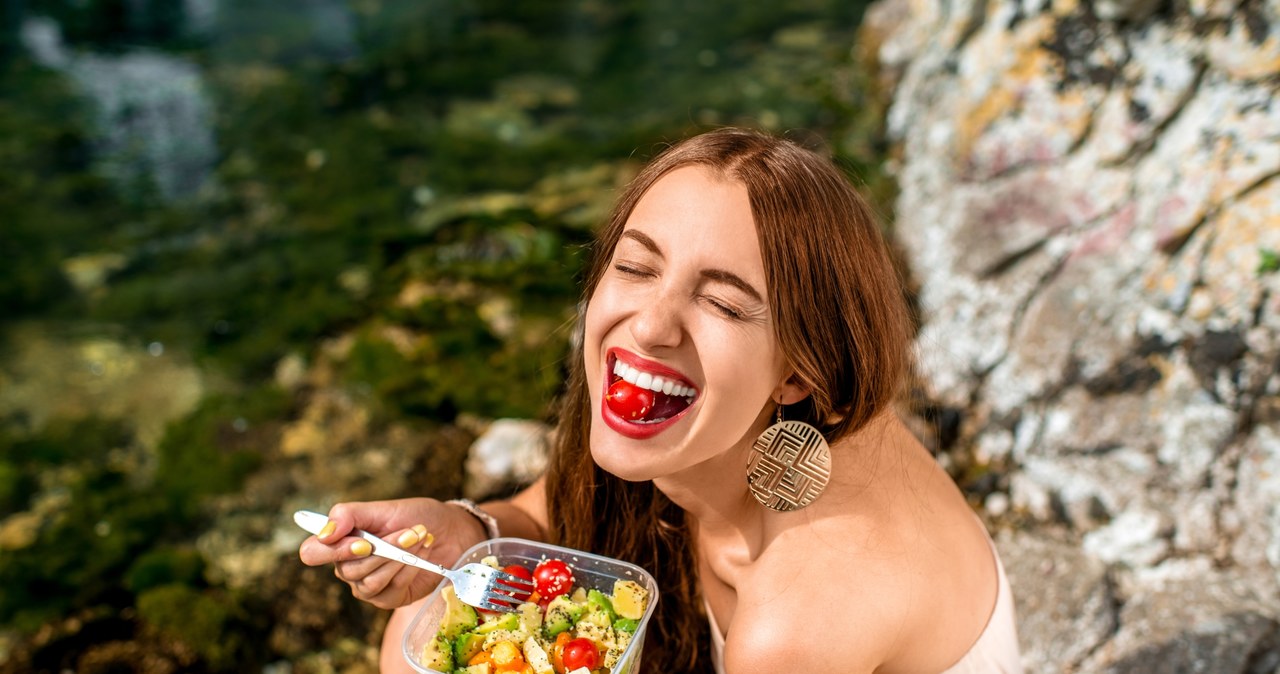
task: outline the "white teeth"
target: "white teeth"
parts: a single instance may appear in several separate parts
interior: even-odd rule
[[[618,359],[613,369],[613,374],[630,383],[639,387],[669,395],[673,395],[681,397],[693,397],[694,389],[679,384],[672,380],[646,372],[630,366]]]

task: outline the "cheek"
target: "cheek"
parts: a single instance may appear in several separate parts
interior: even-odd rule
[[[597,292],[592,297],[583,318],[583,336],[582,349],[589,390],[594,395],[599,385],[600,371],[603,366],[604,338],[613,320],[608,314],[608,302],[601,292]]]
[[[607,283],[602,282],[590,298],[584,318],[584,350],[589,353],[593,350],[597,352],[601,349],[602,341],[610,329],[617,323],[624,312],[622,298],[618,292],[610,290]]]

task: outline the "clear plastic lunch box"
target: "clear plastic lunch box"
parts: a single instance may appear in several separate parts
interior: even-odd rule
[[[455,569],[490,555],[495,556],[501,565],[520,564],[532,570],[543,559],[559,559],[567,563],[574,571],[575,585],[611,594],[615,580],[633,580],[649,592],[649,601],[632,639],[610,674],[628,674],[639,671],[640,658],[646,629],[659,597],[659,592],[655,581],[649,573],[634,564],[585,552],[517,538],[497,538],[480,543],[463,553],[455,565]],[[446,674],[423,664],[421,658],[424,648],[437,634],[444,607],[440,591],[449,581],[444,581],[429,597],[406,630],[402,643],[402,648],[405,658],[416,671],[425,674]]]

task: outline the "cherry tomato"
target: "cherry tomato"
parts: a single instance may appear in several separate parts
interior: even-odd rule
[[[549,601],[555,597],[568,593],[574,585],[574,576],[568,564],[558,559],[548,559],[539,563],[533,573],[536,590],[542,599]]]
[[[606,402],[612,411],[628,421],[633,421],[641,419],[652,410],[654,402],[654,392],[634,385],[623,380],[619,380],[610,386],[606,395]]]
[[[562,661],[566,670],[570,672],[582,667],[592,670],[598,666],[599,660],[599,654],[594,643],[588,638],[577,638],[566,643],[563,648]]]
[[[513,564],[503,568],[502,571],[509,574],[525,580],[533,581],[533,575],[528,569],[522,566]],[[515,600],[514,605],[530,600],[530,592],[515,590],[505,590],[495,588],[494,592],[512,596]],[[498,581],[498,587],[503,587],[502,581]]]

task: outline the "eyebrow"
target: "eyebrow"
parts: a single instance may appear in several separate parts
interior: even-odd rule
[[[740,290],[758,302],[764,301],[760,293],[750,284],[739,276],[726,270],[712,268],[702,270],[700,275],[705,278],[732,286]],[[661,250],[653,239],[642,232],[632,229],[623,231],[621,237],[634,240],[659,257],[664,257]]]

